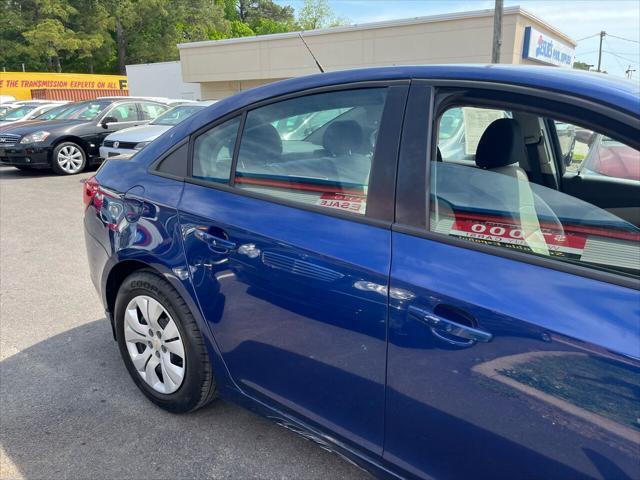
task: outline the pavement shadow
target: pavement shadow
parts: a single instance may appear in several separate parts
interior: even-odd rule
[[[155,478],[368,478],[367,474],[314,444],[237,406],[219,400],[194,414],[175,415],[162,411],[146,400],[129,379],[106,319],[91,322],[47,339],[0,362],[0,443],[9,461],[3,461],[3,478]]]
[[[32,177],[50,177],[57,176],[51,169],[47,169],[20,170],[10,166],[0,166],[0,178],[5,179],[18,179]]]
[[[31,177],[55,177],[66,178],[66,176],[62,176],[55,173],[50,168],[42,168],[30,170],[20,170],[14,167],[4,165],[0,165],[0,178],[4,180],[23,179]],[[99,165],[90,165],[82,173],[90,173],[94,172],[98,169]]]

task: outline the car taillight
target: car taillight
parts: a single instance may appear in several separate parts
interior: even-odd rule
[[[86,208],[90,206],[99,190],[99,183],[95,176],[93,176],[86,180],[84,185],[83,194],[83,202]]]

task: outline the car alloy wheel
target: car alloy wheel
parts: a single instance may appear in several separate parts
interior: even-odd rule
[[[178,329],[174,321],[162,304],[150,296],[140,295],[130,300],[126,308],[124,318],[124,337],[130,358],[136,370],[142,379],[156,392],[169,395],[179,389],[183,382],[185,374],[186,360],[184,344]]]
[[[78,173],[82,169],[84,162],[83,153],[76,145],[64,145],[58,152],[56,161],[63,171],[70,174]]]

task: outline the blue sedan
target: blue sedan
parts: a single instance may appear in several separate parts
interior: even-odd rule
[[[85,185],[85,234],[92,279],[101,297],[123,359],[134,383],[156,405],[173,412],[191,412],[222,396],[258,412],[336,452],[378,476],[394,478],[606,478],[640,478],[640,182],[626,176],[580,171],[587,148],[566,137],[585,130],[614,140],[640,156],[640,106],[638,85],[602,75],[543,67],[491,66],[396,67],[334,72],[273,83],[219,101],[171,129],[129,160],[109,159]]]

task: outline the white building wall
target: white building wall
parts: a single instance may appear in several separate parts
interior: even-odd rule
[[[182,78],[181,65],[179,61],[165,62],[146,64],[127,65],[126,68],[128,80],[129,92],[130,96],[143,96],[177,98],[175,99],[202,100],[200,85],[197,83],[189,83],[183,82]]]

